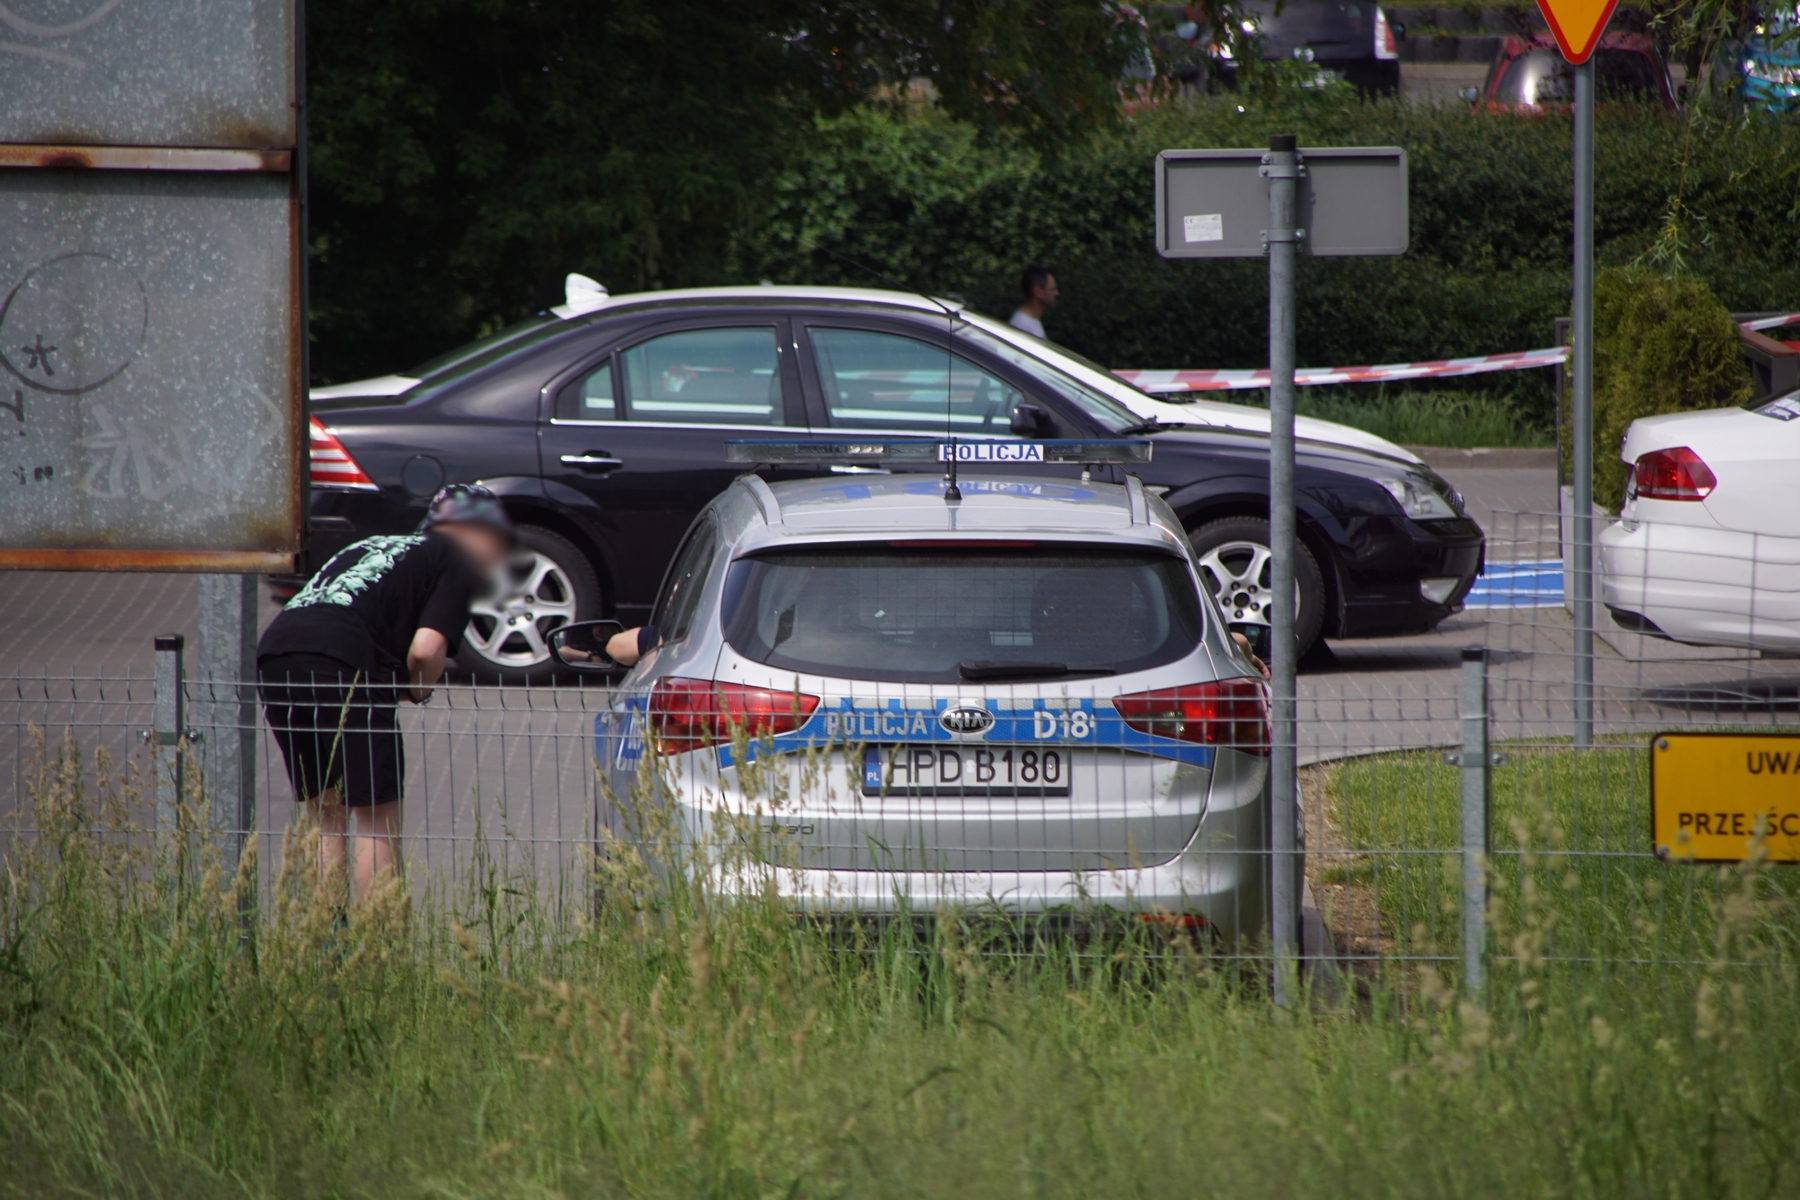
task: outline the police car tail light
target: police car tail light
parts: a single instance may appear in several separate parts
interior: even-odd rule
[[[1704,500],[1717,485],[1716,477],[1699,456],[1686,446],[1649,452],[1638,458],[1634,468],[1635,489],[1638,498],[1679,501]]]
[[[789,733],[799,728],[820,704],[819,696],[701,679],[671,677],[657,681],[650,695],[647,714],[654,751],[661,755],[674,755],[728,743],[740,727],[751,738]]]
[[[315,488],[378,491],[378,487],[356,462],[335,435],[314,416],[310,424],[310,456],[311,486]]]
[[[1251,679],[1234,679],[1115,697],[1114,708],[1129,727],[1150,735],[1264,755],[1269,753],[1268,702],[1264,684]]]

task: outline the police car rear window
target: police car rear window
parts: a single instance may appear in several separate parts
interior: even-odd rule
[[[1195,650],[1202,628],[1199,598],[1184,559],[1096,545],[933,547],[859,543],[761,554],[734,562],[727,581],[723,616],[725,637],[741,655],[773,667],[854,680],[960,684],[979,679],[1026,684],[1142,670],[1176,661]]]

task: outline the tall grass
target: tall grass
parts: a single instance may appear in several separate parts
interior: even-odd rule
[[[1402,445],[1461,448],[1546,447],[1553,444],[1552,430],[1535,419],[1517,399],[1497,391],[1370,387],[1366,384],[1342,387],[1313,387],[1298,389],[1296,400],[1296,413],[1358,428]],[[1233,394],[1232,401],[1267,407],[1267,391],[1257,390]]]
[[[1604,745],[1578,755],[1554,745],[1510,745],[1508,764],[1493,771],[1488,841],[1490,890],[1497,908],[1517,915],[1529,898],[1543,924],[1546,953],[1572,960],[1626,962],[1705,961],[1715,949],[1716,909],[1730,876],[1714,868],[1665,864],[1651,854],[1648,752],[1640,743]],[[1457,951],[1461,916],[1461,771],[1433,751],[1412,751],[1344,761],[1308,770],[1307,790],[1322,817],[1309,841],[1308,867],[1319,901],[1338,925],[1385,951]],[[1772,873],[1763,885],[1784,904],[1800,892],[1800,878],[1785,870]]]
[[[1250,975],[1179,936],[1141,932],[1077,942],[1022,938],[951,913],[923,923],[844,929],[798,923],[767,897],[725,901],[678,873],[657,873],[615,845],[582,881],[593,902],[557,912],[489,860],[464,892],[413,903],[397,884],[359,902],[342,925],[299,837],[282,846],[272,880],[258,880],[258,854],[229,874],[208,856],[129,829],[130,790],[65,747],[48,755],[32,795],[35,836],[13,844],[0,897],[0,1192],[14,1196],[673,1197],[1237,1195],[1350,1197],[1788,1195],[1800,1183],[1794,967],[1784,939],[1792,918],[1760,869],[1728,875],[1705,906],[1713,926],[1704,966],[1561,973],[1543,959],[1543,903],[1512,908],[1501,932],[1518,949],[1484,996],[1460,995],[1433,967],[1393,967],[1359,987],[1322,989],[1286,1012],[1272,1007]],[[1554,891],[1563,868],[1542,858],[1520,866],[1538,897]]]

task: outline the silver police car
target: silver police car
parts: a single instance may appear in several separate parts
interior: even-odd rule
[[[767,869],[719,871],[724,888],[775,886],[796,909],[872,914],[982,906],[1029,915],[1110,905],[1150,920],[1206,927],[1227,943],[1266,925],[1268,706],[1263,678],[1231,639],[1177,516],[1132,476],[1122,485],[1020,475],[962,475],[948,501],[946,482],[923,474],[870,474],[775,483],[747,474],[705,508],[684,539],[653,611],[663,641],[614,688],[596,722],[596,759],[614,797],[654,795],[680,837],[715,862],[732,845]],[[588,664],[611,622],[565,627],[554,641],[566,662]]]

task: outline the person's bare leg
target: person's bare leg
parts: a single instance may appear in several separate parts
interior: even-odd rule
[[[376,876],[396,869],[401,825],[401,802],[398,800],[357,810],[357,834],[355,860],[355,880],[358,896],[366,896]]]
[[[339,803],[336,787],[327,789],[305,806],[319,825],[318,863],[321,880],[328,882],[342,875],[345,861],[348,825],[346,808]]]

